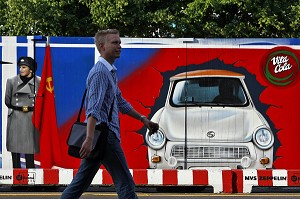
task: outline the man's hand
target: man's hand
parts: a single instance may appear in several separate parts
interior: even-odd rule
[[[159,126],[158,124],[151,121],[145,117],[146,118],[144,118],[141,120],[145,126],[149,129],[149,134],[151,135],[156,132],[157,132],[158,128],[159,130]]]
[[[80,153],[80,157],[83,158],[87,158],[90,154],[92,150],[93,139],[88,137],[87,137],[83,143],[81,148],[79,152]]]

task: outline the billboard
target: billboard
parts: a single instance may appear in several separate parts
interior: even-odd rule
[[[130,169],[182,169],[221,168],[237,169],[242,168],[261,169],[300,169],[300,159],[296,151],[299,139],[297,128],[299,107],[298,102],[300,97],[299,90],[299,39],[241,39],[153,38],[122,38],[122,56],[114,62],[118,70],[119,86],[124,97],[140,112],[160,124],[160,130],[150,137],[141,122],[120,114],[121,126],[121,142]],[[79,167],[80,160],[69,156],[67,152],[67,139],[71,126],[75,122],[85,88],[85,81],[88,73],[99,56],[93,42],[93,38],[85,37],[50,37],[52,68],[59,146],[50,146],[60,148],[60,157],[51,168],[66,168],[75,169]],[[36,74],[41,76],[44,65],[45,42],[33,42],[33,37],[0,37],[1,60],[13,64],[1,64],[2,111],[1,136],[1,168],[6,169],[12,168],[12,155],[7,149],[7,118],[10,112],[4,102],[7,79],[18,74],[17,59],[22,56],[35,57],[38,66]],[[35,153],[35,168],[41,168],[40,158],[51,159],[54,153]],[[232,94],[231,98],[227,99],[216,98],[221,92],[222,87],[233,87],[225,95]],[[26,167],[25,156],[21,153],[22,167]],[[44,146],[48,140],[40,140],[39,145]]]

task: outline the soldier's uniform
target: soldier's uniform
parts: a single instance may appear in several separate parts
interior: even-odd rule
[[[36,76],[28,81],[24,83],[20,77],[20,75],[18,75],[8,79],[6,84],[5,103],[8,108],[7,131],[7,139],[6,144],[7,150],[13,153],[20,154],[32,154],[32,158],[35,153],[39,152],[39,134],[33,125],[32,121],[32,117],[35,101],[35,93],[36,93],[40,83],[40,77]],[[21,64],[26,65],[32,70],[34,66],[31,65],[36,63],[32,58],[28,57],[23,57],[19,59],[18,63],[19,67]],[[13,157],[13,161],[17,161]]]

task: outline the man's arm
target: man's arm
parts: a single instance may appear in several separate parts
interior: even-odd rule
[[[81,158],[85,158],[89,156],[92,150],[92,146],[94,137],[95,128],[97,120],[93,116],[89,116],[87,122],[87,133],[85,141],[84,141],[80,150],[80,154]]]
[[[132,109],[126,114],[134,118],[139,120],[149,129],[150,133],[151,134],[155,133],[159,128],[159,125],[158,124],[151,121],[145,116],[141,114],[134,109]]]
[[[118,87],[117,91],[116,96],[118,104],[119,109],[121,113],[126,114],[132,117],[141,121],[149,130],[150,134],[154,133],[159,129],[159,125],[158,124],[151,121],[145,116],[136,111],[132,106],[132,105],[127,102],[122,96],[120,89]]]

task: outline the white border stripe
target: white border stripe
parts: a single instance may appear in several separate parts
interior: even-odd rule
[[[147,172],[148,180],[148,184],[153,185],[151,184],[156,185],[162,185],[163,180],[162,179],[162,172],[164,171],[160,170],[154,170],[148,169]]]
[[[247,170],[243,170],[243,192],[246,193],[251,193],[252,189],[252,186],[256,186],[258,185],[258,181],[257,170],[253,169],[245,169]],[[248,180],[247,178],[247,181],[245,177],[249,178]]]
[[[7,118],[8,110],[5,104],[5,100],[4,99],[6,87],[6,82],[8,78],[16,75],[17,73],[16,61],[17,59],[17,49],[16,47],[17,37],[2,37],[2,43],[0,43],[2,46],[2,61],[5,61],[13,63],[11,64],[2,64],[2,69],[1,67],[2,73],[2,123],[2,168],[5,169],[12,168],[12,162],[11,153],[7,151],[6,146],[6,134]]]
[[[223,183],[222,170],[208,170],[208,185],[209,185],[213,186],[214,190],[214,193],[219,193],[223,192]]]
[[[73,178],[73,174],[74,170],[72,169],[59,169],[59,183],[57,183],[62,185],[69,184],[70,184]]]
[[[94,177],[93,181],[92,181],[91,185],[98,185],[99,183],[99,185],[103,184],[103,170],[101,169],[100,168]]]
[[[277,180],[273,179],[273,186],[287,186],[288,184],[288,177],[287,170],[272,170],[273,177],[279,177],[279,180]],[[286,180],[280,180],[280,177],[286,177]]]
[[[0,184],[13,184],[13,170],[11,169],[5,170],[7,169],[0,169]]]
[[[178,170],[178,185],[193,185],[193,171],[191,170]]]
[[[28,184],[31,185],[37,184],[41,185],[39,184],[44,184],[44,171],[41,169],[28,169]]]

